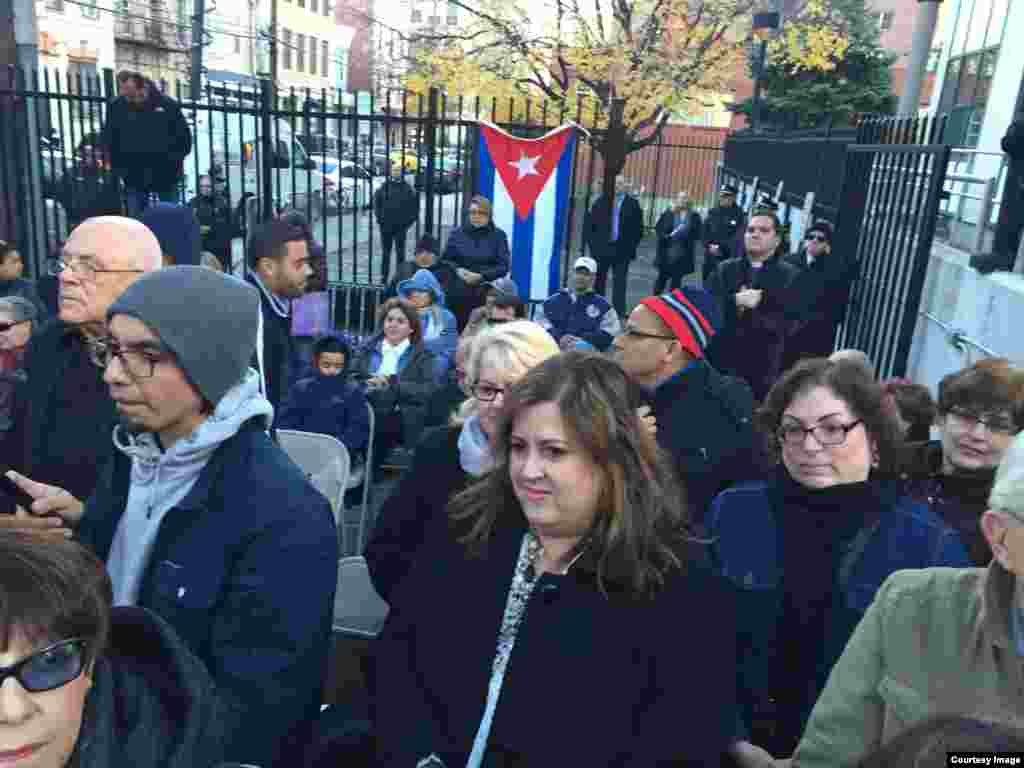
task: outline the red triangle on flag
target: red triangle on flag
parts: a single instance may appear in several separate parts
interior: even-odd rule
[[[520,219],[527,219],[535,202],[560,160],[573,126],[564,126],[538,139],[524,139],[512,136],[491,124],[480,122],[481,134],[496,170],[506,188]]]

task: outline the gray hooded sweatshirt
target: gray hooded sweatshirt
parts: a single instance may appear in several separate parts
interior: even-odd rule
[[[126,507],[116,529],[107,563],[113,586],[115,605],[133,605],[137,603],[142,582],[163,517],[188,494],[212,455],[222,443],[237,434],[242,425],[254,417],[263,417],[268,426],[274,412],[270,403],[261,393],[259,373],[250,368],[241,382],[225,394],[209,417],[189,436],[178,440],[166,451],[161,451],[154,434],[131,435],[120,425],[113,430],[114,445],[132,459],[130,487]]]

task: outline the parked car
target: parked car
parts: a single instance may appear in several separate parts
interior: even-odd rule
[[[402,163],[406,170],[414,172],[418,171],[420,164],[420,159],[417,153],[411,149],[406,149],[404,152],[399,149],[391,150],[390,156],[391,160],[396,163]]]
[[[336,188],[342,209],[362,209],[370,207],[373,195],[383,184],[383,180],[374,176],[364,167],[351,161],[325,155],[310,156],[324,175]]]
[[[442,154],[435,160],[434,179],[435,191],[445,194],[457,191],[461,185],[463,169],[458,166],[457,159]],[[420,189],[425,187],[426,171],[426,160],[423,158],[421,166],[415,177],[415,188]]]

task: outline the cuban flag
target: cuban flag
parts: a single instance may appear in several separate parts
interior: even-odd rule
[[[546,299],[560,287],[560,256],[565,236],[576,138],[576,125],[566,124],[537,139],[518,138],[483,120],[480,125],[478,193],[492,200],[494,224],[509,236],[511,255],[511,276],[524,297],[539,300]]]

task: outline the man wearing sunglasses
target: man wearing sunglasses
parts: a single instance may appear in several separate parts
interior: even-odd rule
[[[59,289],[58,319],[42,328],[30,341],[25,352],[25,383],[16,391],[12,428],[4,442],[2,464],[45,483],[59,485],[81,499],[87,498],[95,487],[100,467],[111,451],[105,437],[110,435],[116,420],[115,408],[99,371],[90,358],[90,343],[104,334],[106,313],[113,301],[138,277],[161,266],[161,248],[154,234],[141,222],[121,217],[99,217],[86,220],[72,231],[59,257],[49,261],[49,272],[57,277]]]
[[[272,408],[261,391],[259,374],[248,366],[256,347],[260,293],[244,282],[199,266],[168,267],[143,277],[127,289],[108,311],[108,334],[92,347],[121,422],[113,432],[114,450],[97,487],[85,505],[56,485],[44,485],[10,472],[9,478],[35,499],[30,508],[35,515],[57,514],[108,564],[116,604],[148,608],[168,622],[210,670],[221,698],[227,759],[268,768],[292,766],[310,737],[307,726],[318,714],[329,647],[337,572],[337,534],[330,506],[267,434]]]
[[[845,316],[850,287],[856,276],[856,265],[833,247],[834,231],[831,223],[825,220],[816,220],[805,232],[802,245],[796,254],[784,258],[799,271],[792,286],[791,296],[799,303],[794,309],[795,323],[786,342],[782,369],[787,370],[802,359],[814,357],[827,357],[833,352],[836,329]]]

